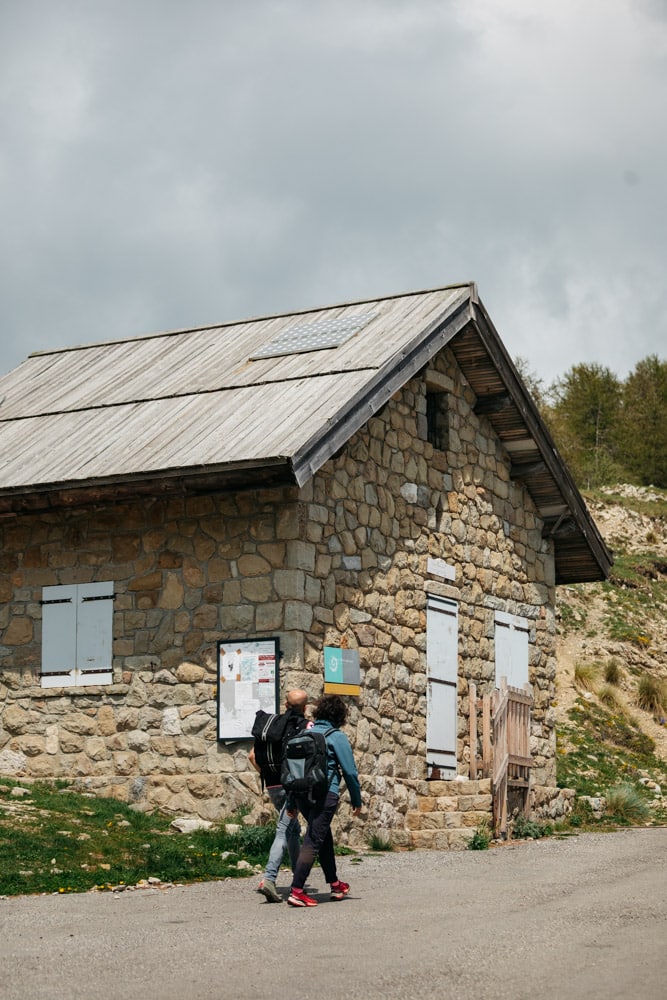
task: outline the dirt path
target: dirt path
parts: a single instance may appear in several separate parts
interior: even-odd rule
[[[267,903],[253,890],[254,882],[240,880],[155,891],[0,899],[0,956],[3,1000],[273,1000],[277,997],[380,1000],[529,1000],[628,1000],[662,1000],[667,973],[664,929],[667,922],[667,829],[656,828],[516,844],[484,852],[416,852],[365,857],[360,864],[341,858],[340,875],[352,884],[352,896],[338,904],[326,901],[320,872],[314,870],[310,885],[323,904],[305,911]]]

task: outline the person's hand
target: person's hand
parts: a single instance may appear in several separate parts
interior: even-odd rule
[[[353,807],[352,812],[353,816],[359,816],[363,807],[359,806],[357,807]]]

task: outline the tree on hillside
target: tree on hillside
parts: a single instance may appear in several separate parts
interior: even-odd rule
[[[590,487],[617,480],[623,476],[619,462],[617,442],[622,395],[622,386],[615,374],[608,368],[597,364],[577,364],[552,384],[549,391],[552,403],[546,415],[552,433],[562,454],[579,484]]]
[[[543,413],[546,406],[547,406],[546,391],[543,380],[530,366],[529,360],[522,356],[517,356],[514,360],[515,367],[523,383],[533,398],[540,412]]]
[[[636,480],[643,485],[651,484],[660,487],[667,487],[667,361],[661,361],[655,353],[640,361],[625,382],[622,395],[622,416],[618,430],[618,440],[624,464]]]

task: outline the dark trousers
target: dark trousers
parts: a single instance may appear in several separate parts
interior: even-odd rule
[[[298,803],[300,809],[307,821],[307,828],[296,865],[292,884],[294,888],[303,889],[315,859],[319,854],[319,861],[327,883],[337,882],[337,873],[333,839],[331,831],[331,824],[338,806],[339,798],[337,794],[329,792],[322,804],[313,805],[306,800],[300,799]]]

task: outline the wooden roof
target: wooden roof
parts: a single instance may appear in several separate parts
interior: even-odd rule
[[[36,353],[0,380],[0,516],[106,499],[174,491],[202,491],[284,483],[303,484],[403,385],[445,345],[449,346],[477,397],[477,411],[490,421],[511,456],[513,475],[524,482],[555,541],[558,583],[605,578],[612,561],[583,502],[471,283],[218,326],[170,332],[126,340]],[[309,350],[308,338],[336,337],[337,324],[343,328],[339,345]],[[286,336],[288,353],[262,357],[269,343]]]

